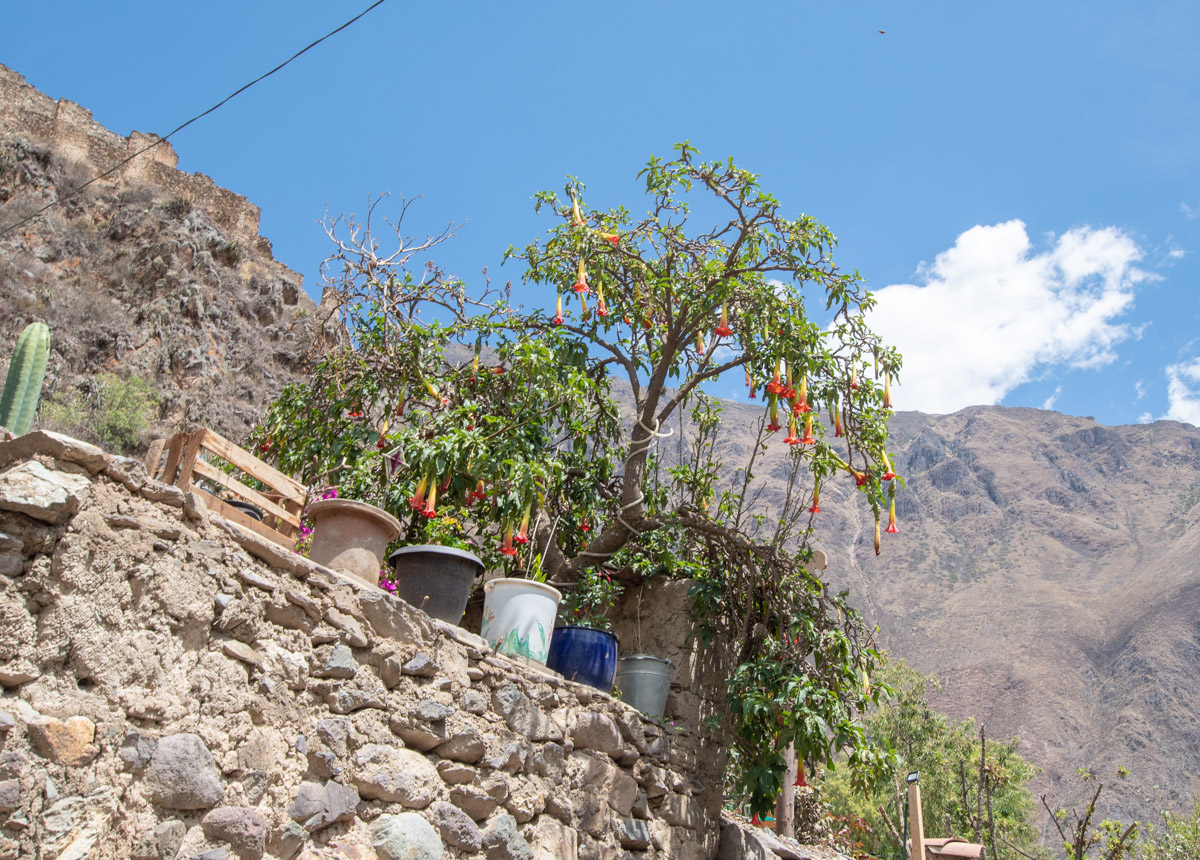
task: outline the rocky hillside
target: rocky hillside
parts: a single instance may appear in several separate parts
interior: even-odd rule
[[[214,185],[207,177],[177,171],[175,154],[166,143],[136,158],[120,171],[15,230],[7,229],[55,198],[60,198],[156,138],[136,133],[125,139],[95,123],[85,109],[66,101],[54,101],[26,84],[16,73],[0,65],[0,363],[5,366],[15,336],[30,320],[46,320],[52,329],[52,354],[47,387],[48,399],[76,405],[95,401],[98,379],[139,377],[159,393],[158,407],[149,413],[152,433],[205,424],[236,440],[245,434],[270,396],[301,375],[312,353],[328,341],[316,324],[316,306],[304,293],[299,275],[272,259],[270,243],[257,234],[258,209],[243,198]]]
[[[1200,603],[1200,431],[1174,422],[1109,428],[1088,419],[1029,409],[973,408],[948,416],[898,415],[893,426],[898,467],[910,487],[899,507],[902,533],[886,542],[884,555],[877,560],[848,514],[829,545],[840,576],[882,630],[887,647],[946,682],[937,706],[956,717],[978,715],[994,735],[1021,735],[1025,755],[1046,771],[1041,786],[1053,797],[1078,797],[1077,767],[1088,767],[1111,783],[1110,808],[1151,817],[1155,785],[1177,807],[1187,807],[1200,786],[1200,687],[1200,630],[1196,621]],[[1113,779],[1119,765],[1133,772],[1128,781]]]
[[[895,466],[908,484],[897,503],[901,534],[885,537],[882,556],[873,555],[871,513],[850,496],[849,480],[823,488],[820,543],[830,557],[830,575],[879,628],[882,645],[945,683],[934,705],[956,718],[979,717],[992,737],[1020,735],[1024,755],[1045,771],[1034,789],[1064,803],[1081,797],[1077,768],[1088,767],[1108,784],[1106,810],[1151,819],[1163,805],[1189,809],[1200,771],[1200,623],[1200,430],[1174,422],[1118,427],[1042,410],[978,406],[945,417],[899,412],[891,422]],[[752,442],[759,409],[728,405],[722,451],[728,463],[740,463]],[[758,474],[766,476],[763,503],[777,503],[786,471],[782,444],[775,444]],[[1113,778],[1118,766],[1132,771],[1127,781]]]

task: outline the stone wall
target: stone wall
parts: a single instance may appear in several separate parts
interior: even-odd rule
[[[68,100],[54,100],[26,82],[22,75],[0,64],[0,136],[7,134],[51,147],[66,157],[89,166],[97,173],[107,171],[126,158],[158,140],[158,136],[134,131],[127,138],[112,132],[93,119],[90,110]],[[164,142],[135,158],[114,175],[125,180],[155,186],[187,200],[207,213],[230,238],[249,246],[267,243],[258,234],[261,210],[242,196],[218,186],[207,175],[183,173],[177,169],[178,156],[170,144]]]
[[[726,818],[723,848],[720,785],[699,777],[713,767],[700,734],[648,719],[606,694],[494,655],[480,637],[434,620],[393,596],[298,557],[208,514],[195,496],[148,479],[140,463],[55,434],[37,432],[0,445],[0,857],[161,858],[565,858],[774,856]]]

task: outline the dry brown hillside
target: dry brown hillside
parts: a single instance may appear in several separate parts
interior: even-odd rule
[[[246,433],[268,398],[304,372],[310,353],[325,344],[324,334],[315,328],[316,307],[303,291],[300,276],[273,259],[269,241],[258,235],[259,209],[244,198],[217,186],[205,176],[177,171],[175,152],[165,143],[138,157],[121,170],[16,229],[11,226],[157,139],[135,132],[126,139],[103,128],[81,106],[43,96],[12,71],[0,65],[0,365],[5,365],[16,334],[31,320],[46,320],[52,329],[52,354],[46,392],[51,400],[94,395],[98,374],[143,378],[162,394],[151,423],[163,431],[204,423],[237,440]],[[66,428],[86,434],[87,426]]]

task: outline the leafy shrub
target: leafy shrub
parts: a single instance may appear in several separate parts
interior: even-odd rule
[[[96,375],[83,388],[52,396],[43,408],[43,422],[70,435],[90,441],[108,450],[127,454],[137,449],[141,435],[156,414],[159,398],[157,390],[147,381],[136,375],[126,378],[107,372]]]

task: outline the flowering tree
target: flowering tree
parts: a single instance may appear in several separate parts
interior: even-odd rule
[[[272,407],[259,430],[261,445],[311,481],[334,473],[343,494],[379,503],[408,522],[407,540],[463,541],[479,551],[489,565],[522,564],[567,587],[603,576],[628,585],[656,573],[690,576],[700,634],[735,643],[729,705],[748,795],[765,811],[783,773],[782,754],[792,743],[806,760],[823,759],[846,747],[863,774],[880,760],[854,719],[876,693],[868,681],[876,657],[857,614],[808,567],[822,484],[841,477],[859,488],[875,514],[877,551],[882,511],[890,506],[888,531],[895,531],[893,475],[885,451],[890,381],[900,361],[868,328],[862,315],[872,304],[856,275],[839,271],[830,258],[834,235],[809,216],[788,218],[752,174],[729,162],[703,163],[694,148],[682,143],[671,161],[652,158],[643,171],[650,211],[637,220],[627,209],[593,210],[586,205],[583,184],[571,178],[562,194],[539,192],[535,205],[553,221],[544,237],[505,255],[524,266],[524,280],[545,295],[547,309],[516,306],[509,286],[472,289],[423,257],[453,231],[415,241],[394,224],[396,245],[383,252],[368,218],[326,221],[336,249],[325,268],[327,306],[337,307],[353,344],[321,360],[309,385],[290,387]],[[721,409],[701,388],[725,374],[737,374],[766,406],[752,460],[734,472],[713,456]],[[768,443],[788,446],[792,481],[783,507],[769,511],[749,505],[755,458]],[[687,456],[667,459],[657,443],[684,411],[692,427]],[[695,206],[720,212],[707,228],[693,226]],[[805,302],[816,299],[829,317],[822,325],[808,315]]]

